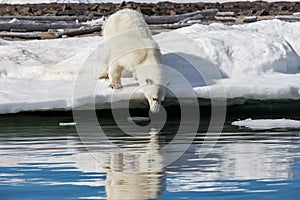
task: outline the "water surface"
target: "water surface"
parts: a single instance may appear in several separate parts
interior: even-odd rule
[[[58,126],[59,122],[73,122],[71,115],[51,114],[19,114],[0,117],[0,199],[20,199],[24,200],[41,199],[203,199],[298,199],[300,192],[300,155],[299,130],[285,130],[253,131],[236,127],[230,125],[231,121],[236,120],[236,116],[227,118],[221,137],[211,137],[208,143],[203,144],[209,118],[202,119],[196,138],[187,151],[175,162],[165,167],[166,161],[176,157],[178,149],[185,144],[185,140],[173,141],[178,123],[178,119],[171,120],[161,132],[156,132],[154,128],[148,132],[141,132],[138,137],[133,138],[120,132],[118,128],[110,117],[106,117],[102,120],[101,125],[108,135],[94,135],[90,133],[78,135],[74,126]],[[171,141],[175,143],[167,152],[160,150]],[[210,153],[204,156],[203,152],[208,149],[217,141]],[[124,120],[125,127],[128,121]]]

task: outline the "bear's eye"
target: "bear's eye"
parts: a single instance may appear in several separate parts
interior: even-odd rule
[[[153,98],[153,101],[158,101],[158,98]]]

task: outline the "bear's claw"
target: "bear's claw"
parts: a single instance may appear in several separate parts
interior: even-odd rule
[[[108,87],[112,88],[113,89],[121,89],[123,86],[120,84],[118,84],[110,83]]]

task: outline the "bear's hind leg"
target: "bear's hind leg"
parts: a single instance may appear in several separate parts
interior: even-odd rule
[[[123,73],[124,68],[118,65],[114,65],[109,68],[109,70],[108,75],[111,82],[110,81],[109,87],[113,89],[118,89],[122,88],[121,79],[121,77]]]
[[[105,68],[104,72],[100,75],[99,79],[109,79],[108,72],[108,67],[109,69],[108,64]]]
[[[104,53],[103,60],[103,64],[105,67],[103,72],[100,76],[99,79],[109,79],[108,73],[109,67],[109,57],[108,55],[110,54]]]
[[[132,71],[133,79],[137,81],[138,80],[136,70],[134,70]]]

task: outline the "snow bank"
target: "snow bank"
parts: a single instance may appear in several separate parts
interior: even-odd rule
[[[192,97],[187,88],[191,88],[199,98],[224,98],[231,99],[235,98],[256,99],[300,99],[300,23],[289,23],[276,20],[259,22],[246,25],[226,26],[221,24],[203,25],[197,25],[155,35],[154,39],[158,41],[163,53],[163,63],[175,71],[169,73],[170,89],[179,97]],[[96,79],[103,69],[101,65],[102,51],[102,37],[87,37],[83,38],[75,38],[34,41],[8,41],[0,40],[0,113],[12,113],[29,110],[67,109],[95,101],[98,108],[106,108],[112,102],[120,102],[119,106],[123,107],[122,102],[131,98],[138,85],[130,76],[122,79],[124,88],[120,90],[112,90],[107,87],[108,81]],[[76,96],[75,86],[79,84],[77,80],[81,80],[81,93]],[[141,94],[137,91],[134,98],[138,99],[142,98]],[[134,106],[145,106],[147,102],[143,102]]]
[[[267,99],[298,99],[300,92],[300,61],[299,57],[300,53],[300,36],[299,32],[300,28],[300,23],[287,23],[276,20],[270,21],[263,21],[247,25],[228,26],[221,24],[213,24],[209,26],[203,25],[195,25],[168,33],[159,34],[158,38],[163,41],[160,45],[163,49],[166,46],[174,51],[183,52],[190,54],[186,57],[206,78],[206,83],[207,87],[195,87],[195,89],[202,97],[209,98],[212,92],[216,93],[224,88],[227,98],[244,98]],[[178,34],[184,35],[180,39],[184,41],[174,43],[171,38],[167,43],[163,38],[173,36],[178,38]],[[208,68],[213,69],[218,68],[223,79],[215,78],[216,72],[209,72]],[[215,97],[222,97],[222,93]]]
[[[249,118],[249,119],[238,121],[236,121],[232,122],[232,125],[243,127],[246,127],[255,130],[263,130],[281,128],[300,128],[300,121],[296,120],[284,119],[261,119],[253,120]]]

